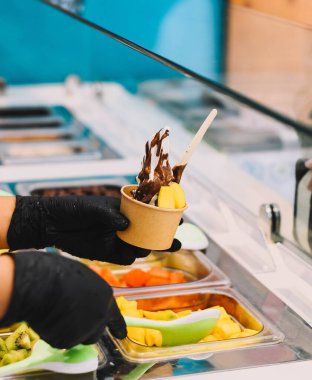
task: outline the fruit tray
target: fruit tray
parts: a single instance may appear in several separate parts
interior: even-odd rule
[[[171,310],[177,312],[188,310],[195,311],[199,309],[203,310],[210,307],[219,306],[224,308],[233,321],[237,322],[242,329],[250,329],[259,331],[254,335],[213,341],[209,341],[193,344],[177,346],[167,347],[146,346],[128,338],[121,340],[115,339],[111,334],[110,337],[125,359],[131,362],[149,362],[157,360],[164,361],[183,357],[196,358],[202,358],[211,356],[211,354],[224,351],[239,349],[246,347],[275,344],[283,340],[284,336],[272,325],[245,299],[237,292],[229,288],[219,289],[204,288],[202,289],[194,289],[175,292],[168,292],[164,295],[163,293],[157,292],[147,295],[136,295],[126,296],[126,300],[136,300],[138,309],[152,311]]]
[[[135,269],[140,269],[147,272],[153,268],[159,268],[167,270],[171,272],[180,273],[184,276],[185,282],[160,285],[137,287],[129,287],[113,286],[115,296],[121,295],[136,294],[147,294],[153,292],[193,288],[210,287],[229,286],[230,282],[227,276],[212,263],[206,255],[199,251],[180,250],[180,251],[172,253],[152,252],[148,257],[136,260],[132,265],[127,267],[123,266],[95,261],[81,260],[90,265],[109,268],[112,274],[118,279],[122,278],[126,274]]]

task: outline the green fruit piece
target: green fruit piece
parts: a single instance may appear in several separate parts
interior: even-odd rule
[[[170,185],[174,192],[175,208],[182,208],[186,206],[186,201],[185,194],[183,189],[178,183],[174,182],[173,181]]]
[[[27,332],[25,332],[21,334],[19,339],[18,342],[18,346],[21,348],[30,349],[32,347],[31,343],[30,338]]]
[[[5,342],[1,337],[0,340],[0,358],[1,358],[8,352],[7,349]]]
[[[8,351],[15,350],[17,350],[21,348],[24,348],[23,344],[27,338],[25,338],[25,334],[27,334],[28,327],[27,325],[23,323],[8,337],[5,341]]]
[[[33,347],[33,346],[40,338],[39,336],[32,328],[28,327],[27,333],[28,333],[31,343],[31,347]]]
[[[20,361],[24,359],[28,356],[28,351],[25,349],[21,349],[19,350],[13,350],[5,354],[2,359],[0,363],[0,366],[2,366],[14,363]]]
[[[173,187],[172,189],[171,186],[161,186],[158,196],[158,204],[157,202],[158,207],[163,208],[171,208],[171,209],[175,208],[175,200]]]
[[[166,321],[173,320],[177,319],[177,314],[171,310],[166,310],[153,312],[145,311],[143,309],[143,316],[146,318],[153,320],[164,320]]]

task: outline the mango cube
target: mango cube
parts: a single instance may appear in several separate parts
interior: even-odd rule
[[[162,335],[160,331],[151,329],[145,329],[145,337],[146,345],[149,346],[154,346],[161,347],[162,345]]]
[[[213,331],[213,334],[217,334],[219,336],[223,339],[227,339],[233,334],[241,332],[240,326],[236,323],[231,321],[225,321],[219,320]]]

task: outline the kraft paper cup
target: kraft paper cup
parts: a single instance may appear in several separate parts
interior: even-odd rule
[[[170,248],[184,211],[186,210],[187,206],[179,209],[173,209],[161,208],[138,201],[133,198],[131,191],[137,188],[137,186],[131,185],[122,186],[121,193],[121,213],[127,217],[130,222],[128,228],[124,231],[117,231],[117,236],[122,240],[129,244],[142,248],[153,250],[165,250]]]

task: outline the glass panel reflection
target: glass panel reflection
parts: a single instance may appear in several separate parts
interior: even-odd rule
[[[310,55],[311,47],[311,26],[292,22],[258,12],[221,0],[177,0],[173,1],[159,0],[148,3],[148,9],[144,0],[133,2],[122,0],[87,0],[80,2],[57,0],[40,0],[44,2],[53,5],[105,33],[125,44],[185,73],[204,81],[212,87],[281,121],[310,133],[312,123],[311,108],[311,91],[307,85],[311,81],[312,67]]]

